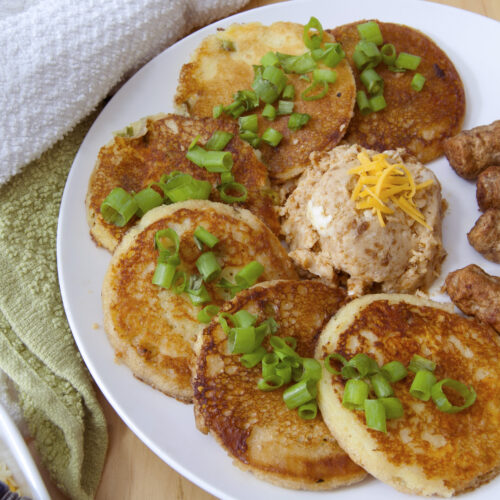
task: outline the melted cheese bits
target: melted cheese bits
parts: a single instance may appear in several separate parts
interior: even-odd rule
[[[417,222],[431,230],[430,226],[426,223],[424,215],[418,210],[413,199],[417,191],[425,188],[433,183],[432,178],[417,185],[409,171],[401,162],[392,164],[387,161],[387,155],[383,153],[377,154],[371,157],[364,151],[357,155],[360,165],[349,170],[349,174],[359,176],[357,183],[351,195],[351,199],[357,202],[355,207],[359,210],[371,209],[373,213],[377,215],[380,225],[385,228],[384,214],[393,214],[395,209],[399,208]],[[387,204],[390,200],[392,207]]]

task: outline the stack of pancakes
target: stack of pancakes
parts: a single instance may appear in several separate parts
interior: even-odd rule
[[[295,55],[305,52],[301,25],[280,22],[267,27],[255,23],[233,26],[205,39],[181,72],[175,103],[186,116],[175,114],[152,116],[132,126],[132,133],[116,137],[101,150],[89,183],[86,205],[91,236],[113,254],[103,285],[104,327],[117,356],[144,382],[184,403],[193,403],[197,426],[201,432],[210,432],[240,467],[274,484],[293,489],[326,490],[358,482],[369,473],[406,492],[447,495],[475,487],[498,473],[500,462],[498,439],[500,342],[489,328],[454,315],[435,304],[408,296],[369,296],[365,302],[350,302],[344,288],[300,278],[278,236],[281,230],[272,189],[293,181],[307,168],[310,153],[334,148],[342,139],[380,150],[403,147],[426,163],[441,154],[441,141],[459,130],[464,114],[464,91],[457,72],[445,54],[425,35],[405,26],[379,22],[385,40],[394,43],[398,50],[422,56],[427,92],[410,94],[407,75],[384,74],[387,109],[364,117],[354,108],[359,76],[350,66],[357,22],[325,33],[328,41],[342,41],[348,57],[335,68],[339,77],[323,100],[306,102],[298,97],[307,84],[297,76],[290,76],[296,88],[295,111],[311,114],[311,124],[296,132],[288,131],[287,117],[279,117],[271,125],[284,135],[279,147],[264,146],[257,157],[252,148],[238,137],[237,123],[227,117],[211,119],[213,106],[232,102],[234,91],[251,88],[254,66],[269,50]],[[368,353],[381,361],[400,356],[405,363],[412,352],[438,358],[441,375],[465,379],[477,389],[477,403],[462,414],[444,416],[404,399],[406,417],[391,425],[387,436],[366,429],[360,417],[339,405],[342,381],[323,374],[318,397],[322,415],[304,421],[282,403],[283,388],[264,393],[256,388],[261,368],[245,368],[229,350],[227,338],[216,316],[207,327],[196,319],[200,309],[187,296],[151,284],[157,257],[153,236],[161,229],[173,228],[180,237],[180,258],[187,273],[196,272],[196,262],[201,252],[192,236],[200,225],[218,238],[216,255],[229,280],[250,261],[259,261],[265,268],[257,283],[229,300],[213,283],[206,283],[214,303],[229,314],[245,309],[262,320],[273,316],[278,326],[275,336],[296,338],[298,355],[323,359],[329,352]],[[212,183],[211,199],[186,201],[156,208],[120,228],[106,222],[100,214],[100,204],[115,186],[137,192],[175,170]],[[234,179],[246,187],[249,197],[244,203],[222,204],[217,187],[218,177],[186,160],[186,150],[198,135],[202,144],[218,129],[234,134],[226,149],[232,153]],[[236,50],[221,49],[221,39],[231,42]],[[259,117],[259,132],[270,126]]]

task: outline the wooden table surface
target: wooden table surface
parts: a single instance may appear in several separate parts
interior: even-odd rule
[[[100,392],[96,388],[107,419],[110,439],[108,454],[100,486],[96,496],[96,500],[126,500],[130,499],[167,500],[207,500],[215,498],[180,475],[167,465],[143,444],[122,421]],[[439,3],[457,7],[484,15],[500,21],[500,0],[428,0]],[[50,481],[46,471],[42,471],[47,483],[48,488],[54,500],[61,500],[65,498]],[[245,10],[276,2],[280,0],[251,0]]]

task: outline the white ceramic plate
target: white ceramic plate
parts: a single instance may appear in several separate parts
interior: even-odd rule
[[[218,27],[238,22],[260,21],[265,24],[283,20],[305,24],[313,14],[327,28],[367,18],[410,25],[431,36],[453,61],[463,80],[466,90],[467,108],[464,129],[500,119],[500,102],[497,98],[500,66],[484,63],[485,56],[492,48],[500,47],[500,24],[487,18],[460,10],[422,1],[408,0],[352,0],[348,1],[316,0],[275,4],[239,14],[198,31],[169,48],[149,63],[124,85],[108,104],[92,126],[77,155],[68,178],[61,205],[57,243],[59,276],[64,306],[75,339],[88,368],[107,399],[126,423],[146,445],[181,474],[218,497],[245,499],[316,499],[332,493],[298,492],[275,487],[259,480],[233,466],[231,460],[210,436],[205,436],[195,429],[192,408],[167,397],[135,379],[129,369],[114,362],[114,355],[103,330],[100,296],[102,280],[110,258],[108,252],[96,247],[89,236],[84,207],[84,201],[89,177],[100,148],[112,138],[112,132],[146,115],[173,111],[172,101],[180,68],[204,37],[215,32]],[[466,235],[479,216],[475,198],[475,185],[458,177],[443,157],[430,165],[441,181],[449,207],[444,222],[444,243],[448,253],[441,277],[433,288],[436,294],[447,272],[474,262],[491,274],[500,274],[500,267],[482,258],[467,242]],[[372,478],[359,485],[337,490],[334,495],[341,500],[365,498],[409,498]],[[465,496],[472,498],[497,498],[500,494],[500,478]]]

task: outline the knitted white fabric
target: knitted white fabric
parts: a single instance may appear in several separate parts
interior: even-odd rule
[[[248,0],[38,0],[31,2],[20,2],[22,8],[12,9],[0,16],[0,185],[60,139],[91,111],[128,72],[141,66],[155,55],[193,29],[230,14],[244,6]],[[0,9],[10,3],[1,0]]]

